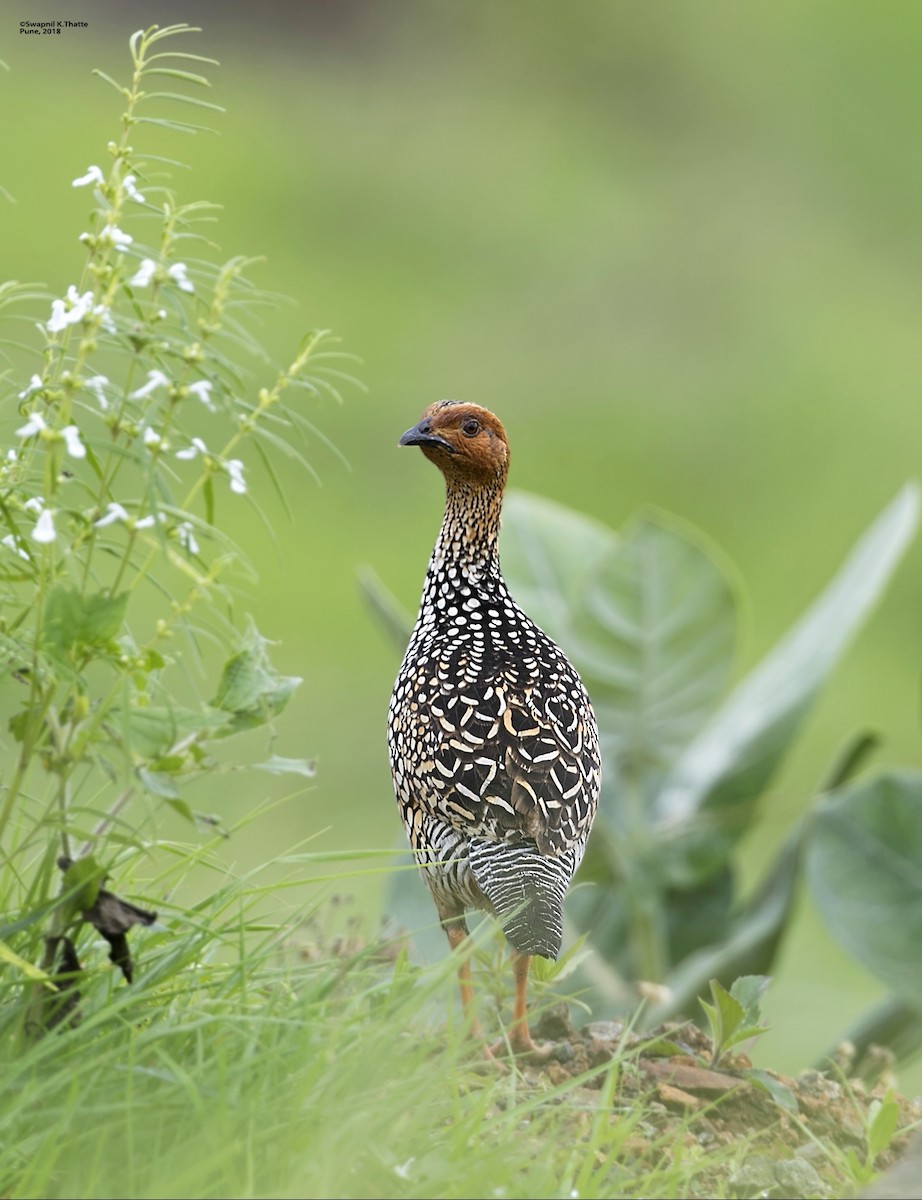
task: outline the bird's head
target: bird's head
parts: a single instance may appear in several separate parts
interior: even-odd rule
[[[419,446],[427,458],[438,466],[449,482],[464,482],[477,486],[491,485],[503,480],[508,469],[509,449],[503,425],[493,413],[479,405],[451,400],[442,400],[429,405],[417,425],[406,431],[398,441],[401,446]]]

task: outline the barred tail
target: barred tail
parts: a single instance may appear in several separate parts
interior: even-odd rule
[[[572,849],[559,856],[546,856],[529,846],[472,838],[468,849],[471,869],[478,886],[491,904],[510,944],[520,953],[557,959],[562,939],[562,913],[564,896],[577,864],[577,855]]]

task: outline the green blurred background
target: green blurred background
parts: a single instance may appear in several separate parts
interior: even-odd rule
[[[306,681],[281,723],[276,753],[318,757],[317,786],[226,846],[227,861],[245,868],[316,832],[315,848],[390,846],[400,837],[385,754],[384,715],[398,659],[364,609],[355,570],[368,562],[412,609],[440,514],[441,482],[420,456],[396,450],[397,437],[435,397],[481,401],[501,414],[513,442],[513,483],[616,524],[647,501],[681,514],[713,537],[737,564],[750,595],[738,665],[749,667],[818,592],[861,529],[918,467],[922,368],[919,117],[922,113],[922,7],[909,3],[582,3],[397,0],[260,4],[68,2],[54,15],[90,22],[59,37],[17,37],[19,19],[41,19],[32,5],[8,1],[4,17],[0,179],[17,204],[0,203],[2,276],[44,282],[57,295],[79,276],[89,195],[69,187],[117,133],[119,97],[89,71],[128,74],[127,36],[139,26],[185,19],[205,29],[187,49],[221,59],[210,98],[228,107],[213,136],[136,139],[194,165],[173,179],[183,199],[217,199],[226,207],[214,234],[223,254],[265,254],[256,282],[297,300],[266,317],[259,336],[281,361],[308,327],[332,327],[363,363],[353,368],[369,390],[316,406],[315,420],[348,460],[348,471],[319,443],[311,454],[323,486],[287,473],[293,524],[263,488],[281,547],[273,550],[254,515],[234,512],[234,527],[262,574],[244,605],[271,638],[279,668]],[[809,731],[770,795],[760,833],[743,850],[753,881],[845,737],[868,724],[886,736],[881,761],[921,766],[918,702],[922,549],[917,546],[810,722]],[[759,1060],[779,1069],[799,1069],[883,990],[833,946],[804,902],[767,1007],[775,1028],[759,1045]],[[291,784],[238,777],[203,783],[190,801],[232,820],[267,795],[285,795]],[[376,881],[358,881],[361,899],[376,897]],[[902,1083],[922,1085],[918,1067]]]

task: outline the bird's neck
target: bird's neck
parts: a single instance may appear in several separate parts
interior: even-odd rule
[[[500,578],[498,540],[505,477],[503,473],[490,482],[473,484],[464,480],[448,479],[444,517],[430,562],[430,575],[441,575],[452,570],[474,585],[489,577]]]

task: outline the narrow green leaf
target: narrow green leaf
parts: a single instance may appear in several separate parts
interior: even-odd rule
[[[397,649],[402,655],[406,648],[413,626],[413,618],[396,598],[370,566],[364,565],[358,569],[357,575],[360,590],[373,615]]]
[[[203,495],[205,506],[205,519],[207,524],[214,525],[215,506],[213,478],[210,474],[206,476],[203,486]]]
[[[679,877],[716,868],[749,825],[755,803],[783,759],[819,689],[880,596],[905,551],[918,523],[919,490],[911,485],[904,488],[863,535],[832,582],[775,649],[740,684],[696,738],[685,748],[654,802],[656,825],[673,833],[671,870]]]
[[[98,68],[93,68],[92,73],[111,85],[123,96],[127,96],[130,94],[128,89],[116,81],[110,76]]]
[[[195,814],[190,806],[185,800],[180,797],[165,797],[169,806],[180,815],[193,825],[197,824]]]
[[[888,1148],[896,1133],[900,1120],[900,1106],[889,1089],[884,1098],[873,1101],[869,1111],[869,1121],[867,1127],[867,1138],[869,1155],[872,1163],[882,1151]]]
[[[309,778],[313,778],[316,774],[316,764],[311,760],[289,758],[273,755],[264,762],[253,764],[254,768],[276,775],[287,774],[294,774]]]
[[[46,986],[51,990],[57,990],[56,986],[50,978],[47,973],[21,957],[4,942],[0,940],[0,959],[18,970],[29,978]]]
[[[152,75],[177,78],[197,85],[210,88],[212,86],[210,82],[206,77],[190,72],[181,70],[177,68],[161,67],[148,67],[144,73],[146,78]]]
[[[145,94],[145,99],[166,99],[219,112],[226,111],[223,107],[212,102],[208,102],[196,97],[188,96],[180,93],[166,92],[153,92]]]

